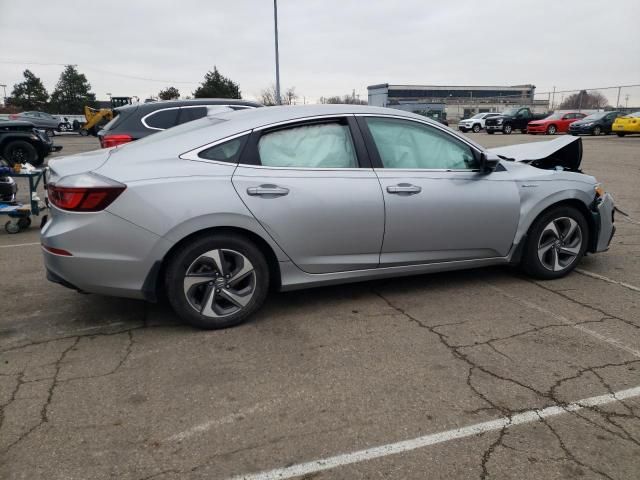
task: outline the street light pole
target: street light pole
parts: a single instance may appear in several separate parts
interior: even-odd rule
[[[277,4],[277,0],[274,0],[274,21],[275,43],[275,55],[276,77],[276,83],[275,88],[276,102],[279,106],[281,104],[280,87],[279,61],[278,35],[278,27]]]
[[[6,101],[7,103],[6,90],[6,84],[0,84],[0,87],[2,87],[4,92],[3,99],[3,107],[5,107],[7,106]]]

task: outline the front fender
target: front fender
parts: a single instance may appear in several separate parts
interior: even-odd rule
[[[519,186],[521,193],[521,208],[519,225],[514,240],[514,244],[519,244],[528,231],[535,220],[543,211],[556,204],[569,200],[578,200],[588,209],[593,202],[594,197],[583,190],[576,188],[568,188],[563,190],[545,193],[546,187],[532,194],[528,194],[527,189],[540,187],[530,187],[531,184],[522,182]]]

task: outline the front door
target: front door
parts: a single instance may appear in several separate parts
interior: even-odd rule
[[[274,240],[300,269],[309,273],[322,273],[373,268],[378,266],[384,228],[384,213],[383,198],[378,179],[371,167],[364,164],[367,160],[362,141],[357,130],[352,130],[353,117],[310,120],[254,132],[233,176],[233,184],[245,204]]]
[[[380,259],[380,266],[419,264],[506,256],[512,245],[519,219],[520,202],[517,188],[506,170],[483,174],[478,170],[479,162],[471,147],[445,130],[419,122],[381,117],[363,116],[359,121],[371,146],[373,162],[383,190],[386,216],[384,241]]]

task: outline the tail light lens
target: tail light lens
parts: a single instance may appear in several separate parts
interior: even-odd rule
[[[112,135],[107,134],[100,138],[101,148],[108,148],[113,147],[130,142],[134,139],[128,134],[110,134]]]
[[[120,183],[93,173],[85,173],[87,174],[74,175],[66,177],[55,183],[49,183],[47,186],[47,195],[50,202],[56,207],[63,210],[79,212],[95,212],[104,210],[126,189],[126,185]]]

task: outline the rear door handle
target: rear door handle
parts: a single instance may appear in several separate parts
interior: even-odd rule
[[[403,183],[393,186],[387,186],[387,192],[393,194],[416,194],[421,192],[422,188],[419,186],[408,184]]]
[[[251,187],[247,188],[247,194],[251,196],[284,196],[289,193],[289,189],[275,185],[261,185],[257,187]]]

